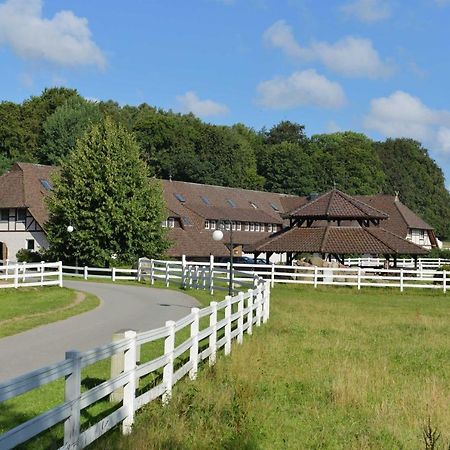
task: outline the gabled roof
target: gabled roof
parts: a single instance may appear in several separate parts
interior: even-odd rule
[[[386,219],[390,216],[384,212],[374,208],[361,201],[350,196],[337,189],[334,189],[303,205],[291,211],[282,217],[287,217],[320,220],[336,220],[341,219],[345,220],[370,219]]]
[[[45,181],[49,182],[51,188],[51,178],[53,174],[57,173],[58,168],[50,166],[27,163],[16,163],[8,172],[0,176],[0,207],[5,208],[28,208],[35,219],[39,224],[42,227],[48,218],[48,214],[44,199],[50,192],[44,185],[48,186]]]
[[[347,254],[352,254],[415,255],[426,254],[427,250],[380,227],[344,227],[328,226],[315,228],[295,227],[268,238],[262,240],[252,245],[246,246],[246,251],[254,253],[259,252],[281,252]]]

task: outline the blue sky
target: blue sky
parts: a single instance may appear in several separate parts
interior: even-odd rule
[[[304,123],[308,134],[350,129],[363,132],[374,138],[405,136],[421,140],[443,169],[450,185],[450,59],[448,52],[450,13],[450,0],[277,0],[187,0],[182,1],[130,0],[126,2],[114,0],[7,0],[0,3],[0,99],[18,101],[40,93],[45,86],[62,85],[77,88],[82,95],[94,99],[113,99],[123,104],[147,103],[180,112],[191,111],[207,121],[220,124],[244,123],[257,129],[285,120]]]

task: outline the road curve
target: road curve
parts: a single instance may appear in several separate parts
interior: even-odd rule
[[[131,329],[138,331],[144,331],[164,325],[166,320],[177,320],[190,312],[190,308],[198,305],[197,301],[191,297],[180,292],[168,290],[117,284],[65,281],[65,287],[91,293],[100,298],[102,304],[95,309],[67,319],[38,327],[18,334],[0,339],[0,382],[27,372],[63,360],[66,351],[71,350],[85,351],[110,342],[113,334],[118,330]]]

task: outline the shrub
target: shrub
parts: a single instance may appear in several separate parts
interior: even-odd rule
[[[32,263],[33,262],[38,262],[42,261],[42,256],[40,253],[33,251],[25,249],[20,249],[16,254],[17,261],[20,262]]]

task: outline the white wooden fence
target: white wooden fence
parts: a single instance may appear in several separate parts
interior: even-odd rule
[[[10,449],[27,441],[57,424],[64,423],[64,438],[63,449],[75,449],[84,448],[113,427],[121,423],[123,433],[130,433],[136,411],[151,401],[162,396],[162,402],[168,402],[172,394],[172,388],[176,382],[188,374],[191,379],[196,379],[199,364],[207,358],[211,366],[215,363],[218,350],[223,347],[226,356],[231,352],[233,339],[239,344],[243,341],[244,333],[251,334],[254,326],[259,326],[268,320],[270,307],[270,283],[252,274],[240,273],[241,286],[250,282],[252,288],[227,297],[222,302],[212,302],[205,309],[192,308],[191,313],[176,322],[168,321],[163,327],[144,332],[126,331],[123,339],[86,352],[71,351],[66,353],[66,360],[0,384],[0,403],[11,399],[61,378],[65,378],[64,388],[65,398],[63,403],[36,417],[0,435],[0,449]],[[88,366],[115,355],[123,355],[123,372],[85,392],[81,392],[81,371]],[[80,424],[83,410],[123,388],[122,402],[117,404],[114,411],[94,424],[83,429]],[[144,344],[164,338],[164,352],[153,360],[137,365],[138,348]],[[167,272],[155,269],[163,263],[154,261],[154,279],[166,277],[169,281],[180,275],[178,262],[163,262]],[[144,391],[137,391],[141,379],[162,369],[162,376],[158,383]],[[185,329],[189,329],[189,337],[176,346],[176,334]],[[224,281],[222,275],[212,279],[219,287]],[[186,361],[179,358],[187,354]],[[198,283],[199,288],[205,287]]]
[[[63,278],[62,277],[62,262],[41,262],[39,263],[24,263],[8,264],[0,266],[0,288],[11,288],[28,287],[57,285],[62,287]]]
[[[343,263],[347,266],[378,267],[384,266],[385,262],[385,258],[363,257],[357,258],[346,258]],[[444,265],[450,265],[450,259],[438,258],[417,258],[417,268],[432,269],[436,269],[441,267]],[[397,266],[401,268],[409,268],[413,269],[416,268],[416,264],[413,258],[398,258],[397,261]]]

